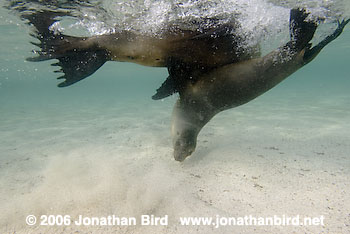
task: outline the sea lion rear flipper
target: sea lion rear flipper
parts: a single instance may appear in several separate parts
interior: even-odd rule
[[[109,52],[102,48],[98,48],[98,46],[88,41],[88,39],[83,37],[78,37],[66,36],[59,32],[57,33],[51,30],[50,27],[58,20],[54,19],[59,16],[66,16],[70,13],[47,11],[42,11],[27,15],[21,16],[26,19],[27,19],[29,24],[33,25],[36,29],[35,33],[31,35],[40,41],[40,43],[32,43],[40,48],[40,51],[34,51],[40,56],[29,58],[26,60],[35,62],[53,59],[57,59],[60,61],[51,65],[55,66],[59,66],[62,68],[56,72],[61,72],[65,74],[57,79],[64,79],[66,80],[58,85],[60,87],[65,87],[75,83],[91,75],[102,66],[105,62],[109,60]]]
[[[290,19],[290,31],[291,41],[288,45],[293,49],[297,51],[305,50],[303,59],[305,64],[311,62],[319,53],[323,48],[342,34],[344,28],[350,21],[350,19],[344,20],[341,22],[338,21],[338,26],[336,30],[332,34],[328,36],[315,46],[312,47],[311,41],[315,33],[317,26],[317,22],[311,20],[307,20],[308,14],[305,9],[301,9],[297,8],[291,10]]]
[[[328,36],[323,40],[315,46],[310,49],[306,50],[305,54],[304,55],[304,59],[305,63],[307,63],[309,62],[318,55],[321,50],[327,45],[338,37],[339,37],[341,33],[342,33],[344,28],[350,21],[350,19],[346,19],[348,20],[343,20],[342,22],[338,22],[338,26],[336,30],[330,35]]]

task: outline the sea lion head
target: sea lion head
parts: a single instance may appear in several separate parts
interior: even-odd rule
[[[198,132],[190,129],[185,129],[187,130],[180,132],[182,133],[178,133],[174,140],[174,157],[176,161],[183,161],[195,151],[197,139]]]
[[[174,107],[172,119],[172,132],[174,152],[174,157],[176,161],[183,161],[195,151],[197,140],[198,135],[202,128],[211,118],[216,113],[213,113],[211,108],[207,108],[205,98],[201,95],[198,100],[190,92],[184,92],[180,97]]]

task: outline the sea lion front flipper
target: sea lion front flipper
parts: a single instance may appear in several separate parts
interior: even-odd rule
[[[308,17],[310,13],[307,12],[306,9],[295,8],[291,10],[290,15],[290,22],[289,26],[290,30],[290,37],[294,47],[297,51],[299,51],[308,46],[309,43],[312,39],[317,28],[317,22],[316,22],[312,20],[307,20],[307,16]]]
[[[175,58],[169,58],[167,64],[169,75],[166,80],[165,80],[161,86],[161,87],[156,90],[156,94],[152,96],[153,101],[154,100],[159,100],[165,98],[174,94],[174,93],[181,92],[188,83],[189,82],[195,82],[194,70],[196,70],[196,67],[190,64],[185,63]]]
[[[159,100],[167,97],[172,95],[177,92],[177,90],[175,86],[174,78],[172,76],[168,76],[167,78],[162,84],[156,91],[156,95],[155,93],[152,97],[153,100]]]

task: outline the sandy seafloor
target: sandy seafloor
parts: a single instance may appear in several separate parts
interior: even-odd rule
[[[152,101],[150,97],[167,75],[166,69],[149,68],[123,63],[108,63],[93,76],[69,88],[61,89],[56,87],[55,75],[47,62],[36,64],[24,62],[24,57],[30,55],[27,32],[21,27],[14,29],[2,26],[1,35],[0,140],[0,233],[350,233],[350,66],[349,27],[342,37],[326,48],[314,62],[296,73],[280,85],[247,105],[218,114],[200,133],[196,152],[182,164],[173,160],[170,131],[171,109],[177,97],[173,97],[160,101]],[[78,227],[73,225],[66,227],[55,226],[51,227],[29,226],[25,225],[25,217],[30,214],[38,216],[54,214],[69,215],[74,219],[79,214],[86,216],[103,216],[112,215],[137,217],[143,214],[169,215],[169,226]],[[325,226],[235,226],[215,228],[211,226],[180,226],[178,219],[182,216],[236,217],[249,215],[265,217],[275,215],[325,216]]]

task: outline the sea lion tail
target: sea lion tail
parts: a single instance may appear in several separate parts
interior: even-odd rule
[[[35,62],[53,59],[58,59],[57,63],[52,64],[52,66],[59,66],[62,68],[57,71],[65,74],[56,79],[65,79],[65,81],[60,83],[57,87],[65,87],[73,84],[91,75],[101,67],[105,62],[109,60],[109,53],[104,49],[100,48],[95,44],[88,41],[86,37],[77,37],[67,36],[61,33],[51,30],[53,24],[57,22],[57,17],[66,16],[70,14],[66,12],[42,11],[22,16],[22,18],[28,20],[28,24],[33,25],[36,30],[31,36],[32,36],[40,41],[40,43],[31,42],[41,49],[38,51],[33,51],[40,56],[28,58],[26,60]]]

